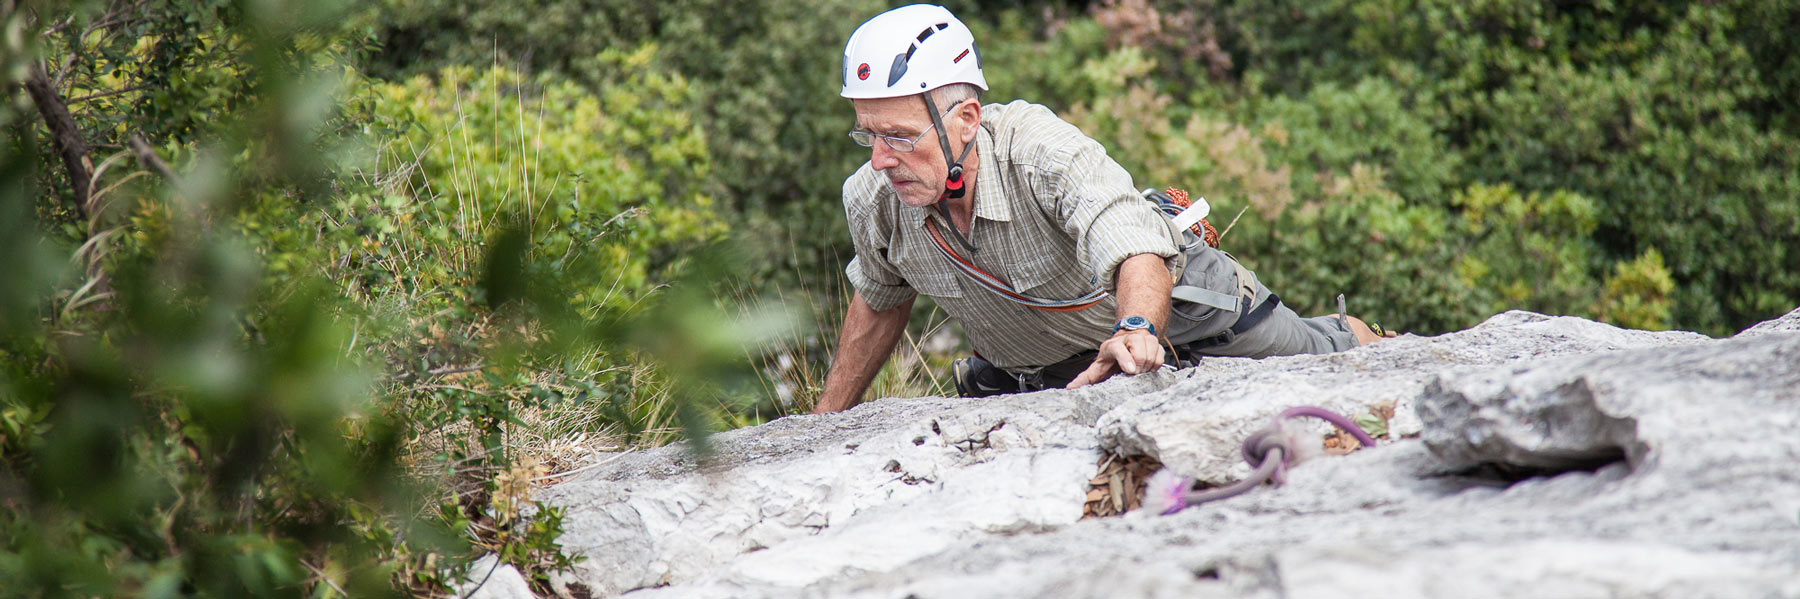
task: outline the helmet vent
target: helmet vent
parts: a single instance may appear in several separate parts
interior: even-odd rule
[[[907,61],[911,54],[910,50],[904,54],[896,55],[893,63],[890,68],[887,86],[891,87],[897,83],[905,73],[907,69]]]

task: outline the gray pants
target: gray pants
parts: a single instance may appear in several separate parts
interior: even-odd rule
[[[1200,245],[1188,249],[1188,261],[1175,290],[1182,301],[1172,305],[1168,333],[1189,342],[1175,347],[1179,362],[1191,362],[1202,356],[1226,356],[1259,358],[1282,355],[1317,354],[1348,350],[1360,345],[1354,334],[1337,315],[1301,318],[1292,309],[1276,300],[1274,294],[1249,270],[1228,253]],[[1218,318],[1233,309],[1219,306],[1236,299],[1240,305],[1230,321]],[[1228,321],[1230,329],[1248,326],[1240,333],[1223,329]]]
[[[1284,355],[1332,353],[1358,347],[1359,341],[1336,315],[1302,318],[1285,305],[1279,305],[1256,326],[1222,344],[1199,348],[1184,345],[1175,347],[1176,353],[1164,355],[1168,363],[1179,366],[1189,365],[1201,356],[1219,356],[1259,358]],[[1098,352],[1090,350],[1057,363],[1023,373],[1007,373],[976,356],[962,360],[966,365],[957,367],[956,380],[959,394],[964,397],[976,397],[1065,386],[1093,362]]]
[[[1343,351],[1359,346],[1359,342],[1353,332],[1345,328],[1343,322],[1335,315],[1302,318],[1286,305],[1280,305],[1259,324],[1240,335],[1236,335],[1227,343],[1196,350],[1201,355],[1261,358],[1270,356],[1304,354],[1319,354]]]

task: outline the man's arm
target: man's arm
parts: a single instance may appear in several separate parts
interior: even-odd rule
[[[1154,254],[1135,254],[1121,263],[1118,270],[1116,291],[1118,319],[1135,315],[1148,319],[1159,333],[1153,334],[1146,330],[1120,331],[1101,343],[1095,362],[1068,384],[1067,388],[1073,389],[1102,380],[1121,370],[1129,374],[1148,372],[1159,367],[1164,360],[1164,351],[1158,336],[1164,329],[1170,305],[1171,278],[1164,258]]]
[[[907,299],[896,306],[884,311],[875,311],[858,293],[853,295],[840,335],[838,349],[828,372],[825,387],[813,410],[815,414],[846,410],[861,402],[865,392],[894,349],[909,319],[913,298]]]

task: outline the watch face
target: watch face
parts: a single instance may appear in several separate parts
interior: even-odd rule
[[[1149,323],[1145,317],[1139,316],[1130,316],[1123,320],[1121,324],[1124,328],[1133,329],[1141,329],[1147,327]]]

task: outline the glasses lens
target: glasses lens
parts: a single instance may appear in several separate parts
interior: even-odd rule
[[[853,140],[857,144],[864,147],[872,147],[875,137],[872,133],[864,131],[852,131],[848,134]]]
[[[914,147],[914,142],[908,139],[893,137],[883,137],[884,140],[893,150],[904,153],[913,151]]]

